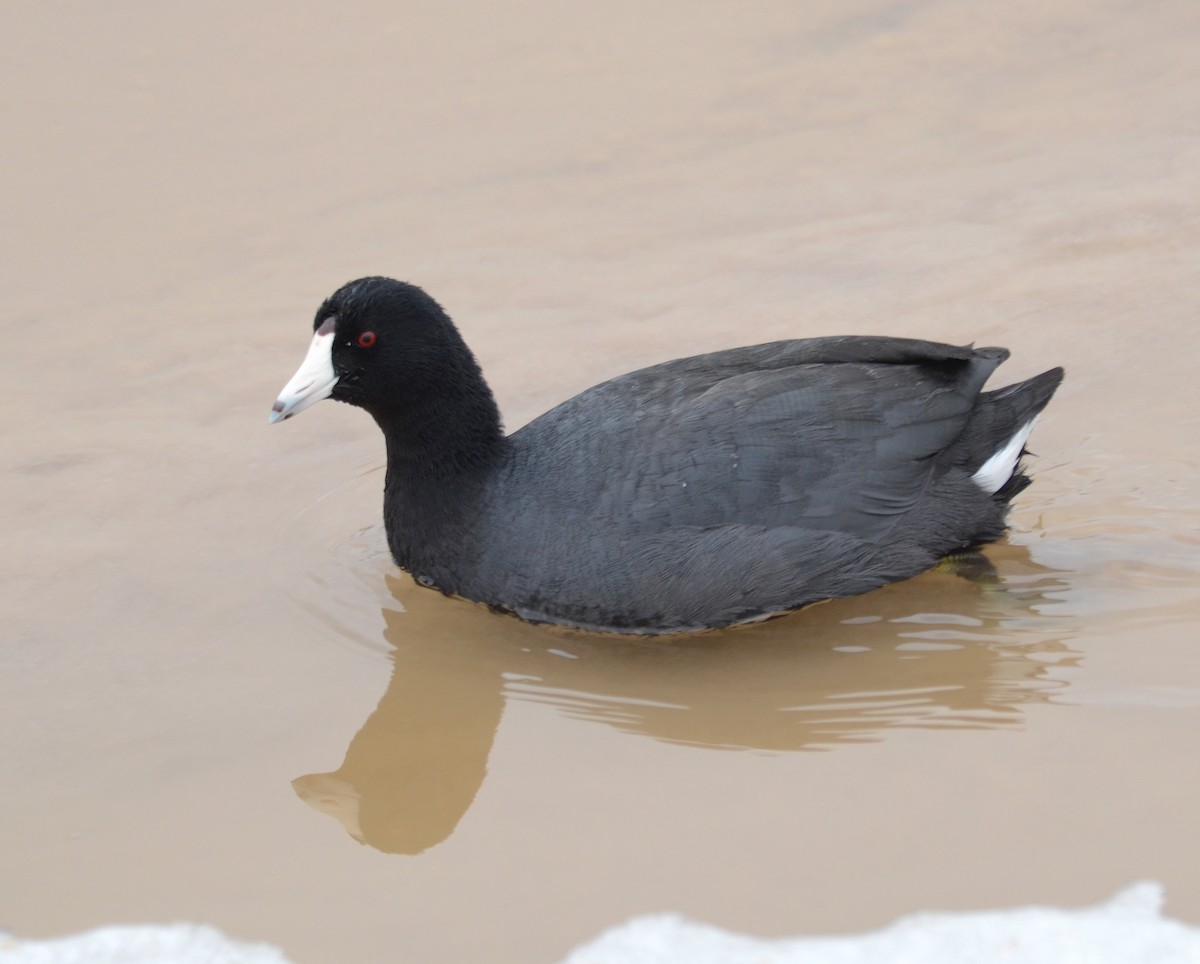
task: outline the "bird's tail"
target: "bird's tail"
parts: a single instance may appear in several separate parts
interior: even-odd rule
[[[1064,376],[1064,369],[1056,367],[1022,382],[980,395],[958,449],[956,461],[970,472],[973,481],[999,501],[1007,502],[1030,483],[1030,479],[1021,472],[1020,461],[1026,450],[1025,446],[1037,418],[1053,396]]]

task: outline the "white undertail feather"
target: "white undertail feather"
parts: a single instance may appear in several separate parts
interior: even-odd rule
[[[972,480],[987,493],[993,494],[1005,485],[1013,475],[1019,457],[1036,421],[1036,416],[1018,430],[1004,446],[985,461],[983,465],[972,475]]]

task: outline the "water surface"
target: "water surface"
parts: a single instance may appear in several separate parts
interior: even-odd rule
[[[762,935],[866,929],[915,910],[1097,902],[1137,878],[1163,880],[1170,916],[1200,921],[1195,815],[1200,809],[1200,553],[1200,336],[1200,8],[1189,2],[916,3],[610,4],[601,12],[518,1],[465,7],[384,4],[163,7],[134,1],[113,7],[5,10],[4,341],[0,698],[3,709],[0,918],[14,933],[35,938],[117,921],[206,920],[243,939],[272,941],[297,961],[552,961],[600,929],[636,913],[667,909]],[[344,280],[375,272],[425,285],[455,317],[486,371],[511,428],[600,379],[682,354],[794,336],[882,333],[1012,348],[998,383],[1064,364],[1069,377],[1033,436],[1035,485],[1018,499],[1010,538],[986,551],[996,577],[980,583],[941,572],[757,626],[675,642],[621,641],[532,627],[420,589],[388,564],[379,524],[382,442],[363,413],[328,403],[269,429],[268,407],[303,355],[315,306]]]

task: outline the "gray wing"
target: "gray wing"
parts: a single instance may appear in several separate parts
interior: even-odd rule
[[[704,527],[735,524],[767,527],[797,525],[877,539],[919,499],[939,465],[938,457],[960,436],[984,381],[1005,355],[997,349],[974,350],[891,338],[836,338],[776,343],[680,360],[633,373],[595,387],[545,414],[512,437],[523,456],[542,464],[540,495],[551,517],[568,524],[600,519],[623,520],[632,532],[647,533],[682,526]]]

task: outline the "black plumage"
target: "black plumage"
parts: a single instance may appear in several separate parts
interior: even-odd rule
[[[672,632],[717,627],[789,610],[822,599],[851,595],[918,574],[945,554],[1000,537],[1011,497],[1029,482],[1016,465],[1025,429],[1048,402],[1064,375],[1058,368],[994,392],[981,389],[1008,351],[885,337],[838,337],[776,342],[670,361],[604,382],[555,407],[510,436],[503,435],[495,402],[472,355],[440,306],[418,288],[381,277],[346,284],[320,307],[313,329],[333,324],[331,397],[361,406],[376,418],[388,444],[383,516],[393,557],[422,583],[530,619],[616,632]],[[982,478],[972,478],[1006,446],[1012,457]],[[363,331],[375,334],[368,348],[358,344]]]

